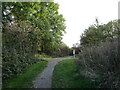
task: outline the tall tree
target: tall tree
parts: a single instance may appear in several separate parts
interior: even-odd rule
[[[3,11],[3,22],[2,20],[3,26],[3,67],[4,65],[3,72],[4,78],[6,78],[10,76],[18,73],[25,68],[30,65],[37,62],[35,58],[35,61],[33,58],[38,51],[41,53],[44,53],[48,55],[53,55],[53,52],[54,54],[56,50],[58,45],[61,43],[62,36],[65,31],[65,25],[64,23],[65,21],[62,15],[58,13],[59,6],[57,3],[51,2],[3,2]]]

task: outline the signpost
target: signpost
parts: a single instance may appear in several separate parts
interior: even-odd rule
[[[73,49],[73,55],[75,59],[75,49]]]

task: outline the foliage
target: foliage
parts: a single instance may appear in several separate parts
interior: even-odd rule
[[[30,21],[33,25],[37,32],[38,35],[38,38],[40,38],[39,42],[40,40],[41,42],[39,44],[40,47],[39,48],[40,52],[48,54],[51,54],[56,48],[58,43],[59,45],[61,42],[62,37],[61,37],[65,31],[65,27],[63,15],[62,15],[58,13],[59,5],[53,2],[28,2],[30,3],[24,2],[10,2],[12,3],[7,2],[5,3],[3,3],[3,22],[10,23],[10,24],[14,22],[15,23],[19,22],[20,21]],[[12,18],[13,17],[15,18]]]
[[[111,41],[115,38],[117,38],[118,34],[118,30],[119,28],[118,24],[118,20],[113,20],[115,21],[108,22],[107,24],[103,24],[99,25],[99,23],[92,25],[87,29],[85,30],[81,37],[81,41],[80,39],[81,45],[86,46],[84,45],[92,44],[92,45],[96,44],[100,42]]]
[[[22,22],[17,25],[10,27],[12,26],[7,27],[9,26],[4,26],[3,29],[3,49],[2,54],[3,52],[2,56],[3,55],[2,57],[3,61],[3,79],[11,77],[11,75],[13,75],[19,73],[24,69],[25,69],[32,64],[36,63],[38,61],[37,59],[33,59],[33,57],[37,50],[36,51],[37,47],[36,38],[31,36],[35,35],[35,31],[33,31],[33,29],[31,25],[27,22]]]
[[[64,31],[65,33],[65,25],[64,23],[65,21],[62,15],[58,13],[59,6],[57,3],[51,2],[3,2],[2,4],[3,14],[2,12],[3,19],[2,24],[3,22],[3,32],[2,30],[3,36],[3,50],[2,54],[3,60],[3,79],[7,79],[14,75],[19,73],[23,70],[27,68],[29,66],[37,62],[38,62],[38,60],[34,58],[35,54],[40,54],[53,55],[53,52],[54,54],[56,50],[58,45],[63,41],[61,41]]]
[[[120,67],[120,63],[119,51],[120,47],[119,30],[120,30],[119,25],[119,20],[115,20],[103,25],[99,25],[99,23],[96,24],[91,26],[86,30],[85,31],[81,37],[80,51],[79,58],[81,59],[76,61],[79,67],[79,70],[81,74],[92,79],[96,84],[99,84],[98,87],[111,88],[120,88],[120,80],[119,75],[120,77],[120,70],[119,72]]]
[[[59,45],[57,49],[56,53],[57,52],[56,54],[58,54],[56,55],[61,57],[65,56],[69,56],[70,54],[70,48],[65,44],[63,43]]]
[[[80,60],[77,61],[81,72],[81,70],[83,71],[82,74],[83,74],[88,77],[89,77],[93,80],[95,80],[95,82],[100,82],[99,87],[116,88],[120,87],[120,76],[119,78],[120,74],[120,70],[119,72],[120,66],[120,59],[118,59],[118,42],[117,40],[112,42],[107,42],[101,43],[98,45],[93,46],[89,47],[85,47],[82,52],[81,51],[79,58],[80,56]]]

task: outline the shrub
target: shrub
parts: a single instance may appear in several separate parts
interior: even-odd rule
[[[63,43],[64,44],[59,45],[56,51],[55,50],[56,56],[62,57],[65,56],[69,56],[70,54],[70,49],[67,45]]]
[[[36,49],[37,44],[36,46],[36,41],[32,39],[35,39],[35,37],[33,37],[31,39],[31,34],[32,36],[35,32],[32,27],[30,23],[25,21],[21,21],[23,22],[19,22],[18,25],[11,25],[13,26],[5,25],[3,27],[3,39],[2,44],[3,42],[2,50],[2,54],[3,66],[2,70],[3,76],[3,80],[6,79],[7,79],[14,75],[19,73],[23,70],[25,69],[32,64],[36,63],[37,61],[37,59],[34,59],[34,55],[36,52],[37,47]]]
[[[92,46],[82,47],[81,53],[79,55],[80,59],[76,61],[79,67],[80,72],[81,74],[86,76],[87,77],[92,78],[90,79],[96,82],[100,81],[99,82],[99,87],[105,87],[110,88],[108,87],[115,88],[113,87],[117,88],[119,87],[120,89],[120,61],[118,51],[120,50],[118,50],[120,46],[120,43],[118,43],[118,40],[112,40],[114,41],[109,42],[111,41],[102,42],[99,44]]]

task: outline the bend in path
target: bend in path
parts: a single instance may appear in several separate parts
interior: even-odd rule
[[[70,59],[72,57],[67,57],[65,58],[53,59],[47,60],[49,61],[47,66],[41,74],[40,73],[34,82],[33,80],[34,88],[51,88],[52,78],[52,74],[55,66],[59,61],[67,59]]]

